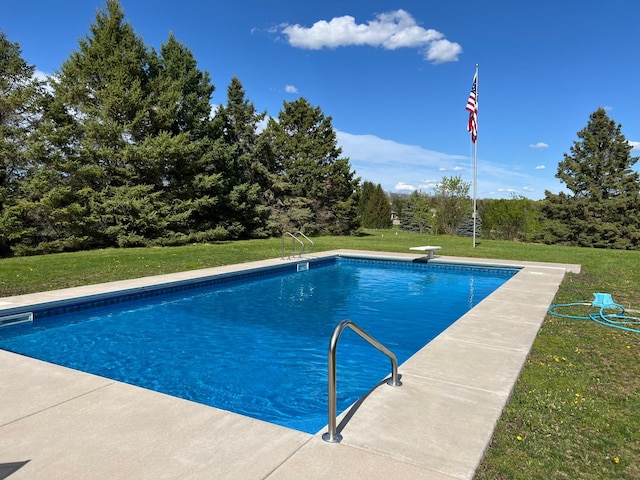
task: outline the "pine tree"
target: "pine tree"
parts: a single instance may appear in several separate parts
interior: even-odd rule
[[[264,158],[261,153],[257,128],[266,116],[266,112],[258,113],[253,104],[246,97],[241,81],[234,76],[229,85],[227,91],[227,104],[219,108],[214,119],[215,129],[220,135],[219,139],[229,152],[228,156],[223,157],[226,161],[218,165],[224,179],[226,195],[221,206],[222,222],[235,236],[260,237],[266,236],[266,226],[269,210],[265,194],[271,188],[271,178],[268,168],[268,157]]]
[[[292,102],[284,102],[284,108],[279,113],[277,122],[270,118],[265,133],[274,156],[274,170],[283,177],[281,183],[274,187],[279,190],[272,205],[272,219],[276,218],[283,229],[291,225],[296,229],[304,229],[338,234],[350,232],[357,228],[357,202],[356,193],[358,181],[350,166],[348,159],[340,157],[342,151],[337,145],[336,133],[332,126],[331,117],[325,117],[320,107],[312,107],[304,97]],[[287,220],[288,212],[294,213]]]
[[[632,168],[639,158],[630,156],[631,146],[621,132],[621,126],[609,118],[604,109],[600,108],[592,113],[586,127],[577,134],[578,138],[558,166],[557,177],[564,182],[571,193],[553,194],[547,191],[541,208],[547,220],[545,227],[546,241],[605,248],[640,248],[640,233],[637,228],[640,221],[640,176]]]
[[[106,9],[98,12],[87,36],[79,41],[79,46],[62,65],[53,84],[53,96],[47,107],[37,134],[43,165],[28,186],[24,209],[31,220],[37,219],[33,237],[24,244],[39,251],[54,251],[111,246],[135,246],[151,243],[182,243],[192,238],[201,226],[198,212],[209,212],[219,201],[216,193],[221,183],[217,172],[207,173],[212,156],[210,98],[213,88],[206,73],[198,70],[191,52],[171,35],[158,54],[148,49],[124,18],[124,14],[117,0],[107,0]]]
[[[21,192],[24,181],[38,166],[29,152],[33,132],[39,122],[44,94],[42,83],[33,78],[35,67],[26,63],[21,54],[20,44],[9,41],[4,32],[0,31],[0,255],[8,254],[16,239],[21,237],[23,229],[23,221],[20,207],[16,208],[16,201]]]
[[[226,238],[226,234],[218,228],[220,205],[224,189],[223,182],[218,167],[216,148],[213,144],[213,125],[211,121],[211,97],[215,89],[207,72],[201,71],[190,49],[170,34],[167,42],[161,45],[159,54],[152,50],[149,57],[150,86],[147,98],[150,126],[140,150],[155,168],[157,176],[152,182],[163,194],[164,202],[169,205],[173,216],[172,237],[166,240],[171,243],[178,243],[195,239],[202,241]]]
[[[389,201],[380,184],[375,185],[371,182],[365,181],[362,186],[358,207],[361,225],[365,228],[370,228],[379,229],[390,228],[392,224],[391,213],[391,207]]]
[[[414,191],[409,197],[403,207],[400,217],[400,228],[404,230],[420,233],[431,233],[434,223],[434,216],[435,209],[433,203],[433,199],[427,195],[419,191]]]
[[[358,213],[361,226],[365,228],[374,228],[369,226],[372,223],[370,218],[368,216],[368,205],[371,198],[373,197],[375,189],[375,185],[369,181],[365,181],[361,186],[359,190],[358,207]]]
[[[55,99],[47,115],[46,136],[47,150],[56,149],[61,153],[48,167],[59,182],[52,189],[58,192],[58,201],[47,210],[47,201],[40,201],[41,210],[50,220],[52,227],[49,241],[54,248],[69,249],[116,245],[141,245],[147,236],[160,234],[166,226],[168,214],[156,195],[150,195],[158,169],[153,160],[140,154],[138,147],[146,136],[148,123],[147,90],[149,79],[147,69],[148,52],[143,42],[124,19],[124,15],[117,0],[107,0],[106,10],[99,11],[88,35],[79,41],[79,46],[61,66],[53,86]]]

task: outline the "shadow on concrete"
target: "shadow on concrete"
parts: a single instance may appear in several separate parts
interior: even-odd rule
[[[17,471],[29,462],[30,460],[20,462],[4,463],[0,463],[0,480],[4,480]]]
[[[382,385],[389,386],[387,382],[391,380],[391,375],[381,381],[370,390],[357,400],[346,413],[340,422],[336,427],[336,433],[341,433],[351,419],[370,394]],[[402,377],[402,374],[398,373],[398,381],[401,381]],[[399,388],[397,387],[391,387],[394,388]]]

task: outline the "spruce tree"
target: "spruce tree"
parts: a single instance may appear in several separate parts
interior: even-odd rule
[[[279,113],[277,122],[270,118],[265,134],[269,140],[274,157],[274,169],[283,176],[279,193],[272,204],[272,216],[277,217],[283,228],[304,229],[336,234],[349,233],[357,228],[357,198],[356,194],[358,182],[347,158],[340,157],[342,151],[337,145],[337,140],[331,117],[325,117],[320,107],[313,107],[304,97],[292,102],[284,102],[284,108]],[[288,212],[293,213],[287,220]]]
[[[391,206],[388,198],[380,184],[377,184],[374,194],[369,203],[368,208],[368,215],[373,221],[373,228],[383,229],[392,227],[391,210]]]
[[[404,205],[400,217],[400,228],[404,230],[420,233],[431,233],[434,223],[434,214],[435,210],[432,199],[428,195],[416,190],[409,196]]]
[[[152,50],[149,57],[150,86],[147,99],[150,125],[143,143],[145,156],[156,169],[158,175],[153,181],[157,189],[162,190],[165,203],[170,206],[173,220],[172,231],[166,234],[174,236],[165,240],[171,243],[194,240],[202,241],[226,238],[226,234],[218,228],[220,206],[224,188],[218,165],[216,149],[213,143],[213,126],[211,120],[211,97],[215,89],[207,72],[200,70],[190,49],[170,34],[167,42],[161,45],[159,54]]]
[[[640,223],[640,176],[632,168],[639,158],[631,156],[631,146],[621,132],[621,126],[610,119],[603,107],[592,113],[586,127],[577,134],[578,138],[558,166],[556,177],[565,183],[570,193],[553,194],[547,191],[541,208],[546,218],[545,237],[548,242],[607,248],[618,248],[635,249],[640,248],[640,233],[637,228]]]
[[[371,181],[364,181],[360,188],[358,203],[358,212],[360,220],[361,225],[366,228],[373,228],[369,226],[371,222],[368,216],[368,211],[367,207],[370,200],[374,196],[375,186]]]
[[[64,151],[52,168],[59,174],[60,185],[56,187],[65,195],[57,207],[70,209],[78,215],[56,219],[55,211],[50,213],[59,242],[68,243],[68,238],[75,238],[82,248],[117,245],[123,246],[144,244],[144,239],[162,234],[169,216],[157,195],[151,195],[159,168],[152,157],[140,154],[139,147],[146,137],[148,122],[147,96],[149,79],[147,69],[148,51],[141,38],[136,35],[131,25],[124,22],[124,14],[116,0],[107,0],[106,9],[97,12],[95,24],[90,25],[90,34],[79,40],[79,46],[62,65],[53,84],[55,101],[48,118],[49,138],[66,137],[58,140]],[[60,249],[79,247],[74,243]]]
[[[371,182],[365,181],[362,186],[358,206],[361,225],[365,228],[381,229],[390,228],[392,224],[390,203],[380,184],[375,185]]]
[[[263,157],[259,145],[258,126],[265,118],[266,112],[258,113],[253,104],[246,97],[244,89],[239,79],[234,76],[227,89],[227,105],[219,107],[214,120],[215,130],[219,136],[218,141],[228,150],[229,154],[221,158],[219,169],[223,176],[226,194],[221,206],[222,222],[234,237],[263,237],[267,235],[266,225],[269,211],[265,194],[271,188],[271,177],[268,168],[268,157]]]
[[[171,35],[158,53],[148,49],[124,18],[124,14],[117,0],[107,0],[106,9],[98,12],[88,35],[79,41],[79,48],[70,55],[55,76],[52,99],[47,106],[37,135],[44,164],[29,186],[30,203],[24,205],[29,217],[39,219],[38,237],[26,242],[39,251],[54,251],[111,246],[135,246],[151,243],[182,243],[193,238],[202,226],[198,211],[209,216],[213,206],[219,203],[219,173],[207,171],[214,155],[211,138],[210,97],[213,90],[207,74],[198,70],[190,51]]]
[[[38,162],[29,151],[33,132],[39,122],[44,94],[42,82],[33,79],[35,68],[22,59],[20,45],[9,40],[4,32],[0,31],[0,255],[7,255],[12,247],[24,232],[23,216],[20,208],[16,206],[22,193],[24,181],[39,167]]]

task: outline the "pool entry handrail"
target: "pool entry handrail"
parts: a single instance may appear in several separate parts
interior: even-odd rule
[[[300,236],[301,237],[305,240],[310,243],[311,247],[311,250],[308,252],[310,253],[314,252],[315,248],[315,245],[313,241],[303,233],[300,231],[299,231],[294,234],[294,235],[296,238]]]
[[[295,256],[301,256],[304,251],[304,243],[298,238],[289,232],[285,232],[282,234],[281,251],[281,258],[284,259],[285,257],[285,237],[290,237],[292,240],[292,245],[291,250],[288,255],[289,260],[293,256],[295,259]]]
[[[346,319],[339,322],[336,326],[330,339],[328,355],[328,431],[322,435],[322,439],[329,443],[339,443],[342,439],[342,435],[337,433],[336,378],[336,353],[338,340],[343,330],[348,327],[373,346],[388,357],[391,361],[391,377],[386,383],[391,386],[401,386],[402,384],[398,377],[398,369],[397,360],[395,356],[391,351],[351,320]]]
[[[285,257],[285,238],[289,236],[292,240],[292,245],[291,250],[288,255],[289,260],[290,258],[298,256],[300,258],[305,251],[305,243],[300,237],[307,241],[311,246],[309,253],[313,252],[315,250],[315,246],[314,242],[303,233],[299,231],[294,234],[290,232],[285,232],[282,234],[281,251],[281,258],[284,259]]]

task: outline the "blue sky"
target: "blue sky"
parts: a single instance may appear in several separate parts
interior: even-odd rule
[[[230,2],[195,0],[120,0],[127,19],[148,46],[159,47],[171,32],[192,50],[200,69],[208,71],[216,88],[211,103],[226,103],[226,89],[233,75],[238,77],[256,108],[276,117],[284,102],[304,97],[331,118],[344,154],[362,179],[378,183],[388,192],[430,191],[445,176],[459,175],[470,183],[473,178],[473,149],[466,129],[468,114],[465,110],[475,68],[479,64],[478,175],[477,198],[508,198],[514,194],[540,200],[547,189],[557,194],[564,186],[555,176],[559,164],[596,108],[605,107],[610,117],[622,126],[622,133],[634,146],[633,156],[640,156],[639,53],[640,2],[636,0],[547,0],[525,1],[504,0],[428,2],[423,0],[387,1],[326,0],[322,2],[245,0]],[[104,8],[104,0],[0,0],[0,27],[12,42],[21,44],[23,58],[41,72],[53,75],[87,33],[98,9]]]

